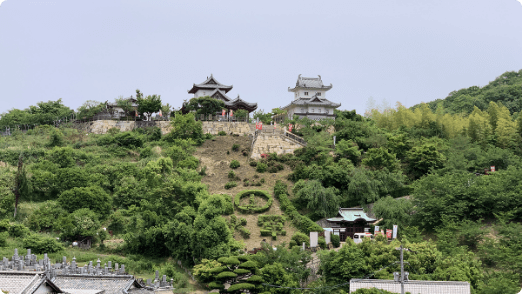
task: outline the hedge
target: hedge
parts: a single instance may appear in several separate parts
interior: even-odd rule
[[[245,213],[261,213],[267,211],[273,203],[273,199],[271,195],[267,192],[262,190],[244,190],[236,195],[234,201],[237,208],[241,211]],[[248,196],[252,195],[250,194],[254,194],[255,196],[259,196],[264,197],[268,200],[267,204],[262,207],[257,207],[241,206],[240,203],[241,198]]]
[[[228,288],[228,292],[231,292],[239,290],[243,290],[254,289],[255,287],[255,285],[248,283],[238,283],[233,285]]]
[[[292,221],[295,227],[301,231],[307,234],[311,232],[322,232],[323,228],[314,222],[306,216],[300,214],[288,198],[287,185],[278,180],[274,188],[274,193],[275,197],[279,200],[281,209],[285,212]]]

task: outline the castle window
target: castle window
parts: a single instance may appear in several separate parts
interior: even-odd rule
[[[321,96],[321,92],[317,92],[317,94],[316,92],[317,96]]]
[[[304,92],[304,95],[307,96],[308,96],[308,92]]]

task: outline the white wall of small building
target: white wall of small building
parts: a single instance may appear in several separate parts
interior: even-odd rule
[[[200,89],[195,93],[194,94],[194,98],[196,98],[210,95],[214,90],[212,89]]]
[[[325,98],[326,93],[327,92],[323,90],[305,89],[299,89],[294,92],[294,99],[305,98],[309,98],[313,97],[316,93],[320,93],[320,98]]]

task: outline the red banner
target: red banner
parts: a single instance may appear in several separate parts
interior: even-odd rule
[[[225,115],[226,112],[224,108],[222,111],[222,116],[226,116]]]
[[[391,239],[392,237],[392,230],[388,229],[386,229],[386,235],[388,239]]]
[[[233,115],[233,110],[230,110],[230,117],[234,116]]]
[[[289,124],[288,128],[289,132],[291,132],[293,127],[292,124]]]

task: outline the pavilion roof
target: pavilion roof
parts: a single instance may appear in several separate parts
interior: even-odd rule
[[[318,89],[324,90],[327,91],[331,89],[332,88],[332,84],[328,85],[330,86],[325,86],[323,83],[320,75],[318,75],[318,78],[304,77],[303,78],[300,74],[297,79],[296,86],[293,88],[288,88],[288,91],[293,92],[297,89],[301,88]]]
[[[363,208],[339,208],[339,209],[337,217],[327,219],[329,220],[327,221],[336,222],[344,221],[349,222],[354,222],[358,220],[364,220],[367,222],[373,222],[377,220],[375,219],[370,217],[364,212]]]
[[[245,109],[250,112],[251,112],[257,109],[257,103],[250,103],[245,101],[241,99],[239,95],[238,96],[236,99],[229,101],[225,102],[225,106],[230,109],[234,110],[241,109]]]
[[[200,89],[219,89],[225,92],[226,93],[230,91],[233,87],[232,85],[228,86],[220,83],[214,78],[212,74],[205,80],[205,81],[199,84],[193,84],[193,86],[189,91],[188,89],[188,93],[195,93]]]
[[[341,106],[341,104],[332,102],[325,98],[319,98],[317,94],[310,98],[302,98],[302,97],[293,101],[289,104],[281,108],[281,109],[285,109],[291,106],[292,105],[305,106],[325,106],[337,108]]]

